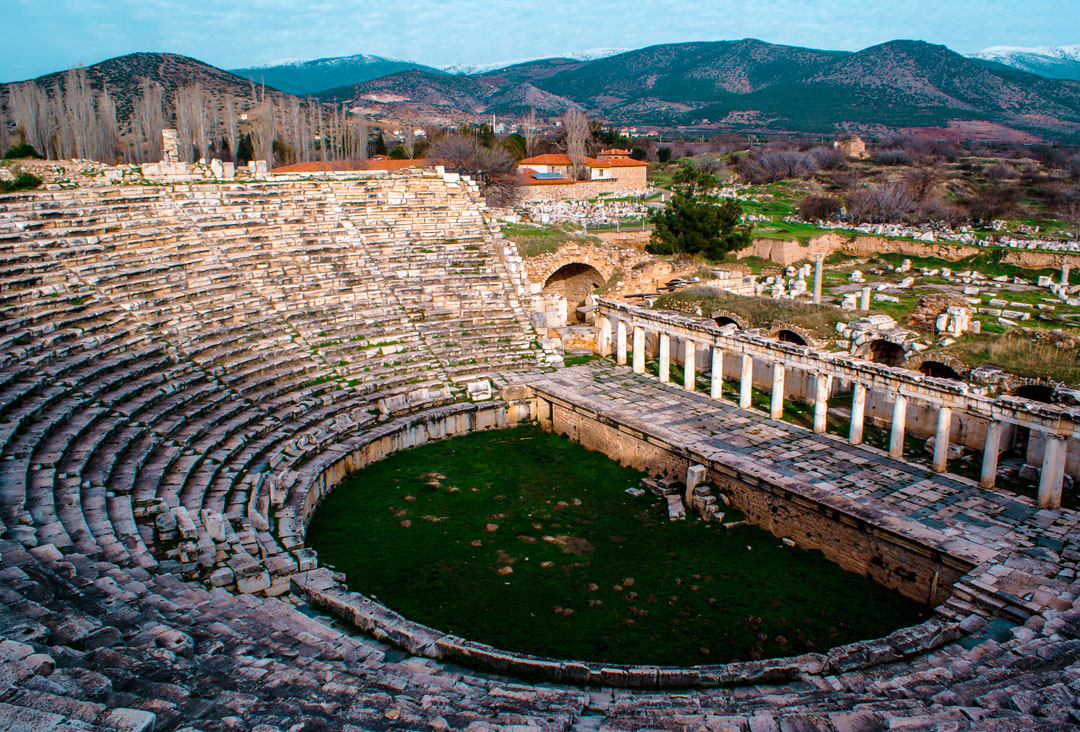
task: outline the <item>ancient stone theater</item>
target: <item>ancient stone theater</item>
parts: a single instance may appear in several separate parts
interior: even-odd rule
[[[875,730],[1067,730],[1080,725],[1080,586],[1076,511],[1064,507],[1077,469],[1080,408],[1066,402],[991,395],[970,385],[717,322],[604,299],[585,307],[598,358],[568,369],[530,319],[534,291],[523,263],[468,180],[434,168],[303,178],[117,180],[0,196],[0,558],[0,728],[8,730],[356,731],[361,730],[700,730],[742,732],[871,732]],[[454,436],[528,422],[537,424],[652,475],[674,500],[707,514],[712,501],[696,488],[706,482],[752,523],[927,606],[928,620],[881,637],[794,656],[727,663],[649,666],[524,655],[425,626],[355,592],[305,544],[306,527],[323,499],[350,474],[397,451]],[[1038,453],[1038,495],[1022,496],[995,488],[999,444],[1021,432]],[[917,421],[936,435],[933,460],[922,464],[903,459],[904,437]],[[945,472],[950,443],[977,450],[982,481]],[[840,385],[851,392],[851,432],[830,435],[824,427]],[[790,398],[813,406],[812,430],[779,419]],[[890,450],[864,445],[863,425],[873,419],[890,431]],[[765,412],[751,404],[755,387],[772,401]]]

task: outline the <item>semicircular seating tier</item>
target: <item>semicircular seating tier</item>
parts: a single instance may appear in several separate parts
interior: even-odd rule
[[[395,421],[466,399],[471,382],[511,383],[557,359],[541,349],[522,300],[528,291],[520,261],[489,222],[472,184],[425,171],[355,180],[143,186],[56,190],[0,197],[0,672],[0,728],[24,730],[294,730],[453,729],[485,730],[654,729],[778,730],[927,729],[1059,729],[1075,722],[1080,612],[1063,606],[1059,622],[988,637],[975,654],[953,644],[912,660],[899,651],[891,663],[749,687],[679,693],[587,690],[513,680],[411,657],[319,614],[290,592],[289,576],[314,567],[314,556],[302,547],[302,523],[289,511],[342,442]]]

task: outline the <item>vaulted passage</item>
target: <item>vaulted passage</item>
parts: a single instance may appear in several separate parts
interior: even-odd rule
[[[919,365],[918,370],[923,374],[930,377],[957,380],[962,380],[962,376],[954,369],[946,364],[936,361],[925,361]]]
[[[903,365],[905,358],[904,350],[902,346],[893,342],[882,339],[878,339],[868,344],[861,355],[876,363],[892,366],[899,366]]]
[[[582,318],[577,312],[577,308],[583,305],[587,296],[604,283],[604,278],[596,268],[584,263],[572,262],[561,267],[548,277],[543,288],[543,292],[561,294],[566,297],[568,302],[567,313],[568,322],[580,322]]]

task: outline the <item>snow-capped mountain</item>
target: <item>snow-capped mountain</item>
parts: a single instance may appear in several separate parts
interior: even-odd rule
[[[604,58],[626,52],[627,49],[604,47],[565,53],[552,56],[536,56],[493,63],[479,64],[455,64],[442,67],[442,70],[450,74],[465,75],[479,74],[519,64],[550,58],[564,58],[576,61],[589,61]]]
[[[1001,63],[1018,69],[1050,78],[1056,78],[1080,80],[1080,45],[1061,46],[1021,47],[1003,46],[988,47],[970,56],[974,58]]]
[[[445,73],[433,68],[411,61],[364,54],[311,60],[289,59],[238,69],[232,69],[231,72],[289,93],[302,96],[334,88],[353,85],[401,71],[412,69],[422,69],[435,73]]]

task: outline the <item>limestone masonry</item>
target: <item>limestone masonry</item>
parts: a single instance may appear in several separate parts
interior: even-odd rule
[[[168,169],[161,184],[99,185],[0,196],[0,730],[350,731],[373,730],[706,730],[748,732],[1073,729],[1080,721],[1080,613],[1076,511],[1060,508],[1064,477],[1076,456],[1078,408],[984,394],[963,384],[715,326],[715,322],[601,301],[586,307],[606,361],[565,370],[530,322],[534,293],[517,250],[502,238],[470,181],[431,170],[312,180],[177,179]],[[322,498],[350,472],[397,450],[475,430],[495,429],[530,420],[667,479],[705,476],[755,523],[937,608],[931,620],[885,637],[787,659],[682,668],[620,666],[518,656],[418,625],[353,592],[303,544],[305,526]],[[908,403],[930,403],[939,423],[937,450],[946,455],[958,421],[984,425],[984,487],[946,473],[938,452],[930,470],[860,444],[821,434],[833,383],[855,383],[853,414],[882,393],[895,404],[891,426],[902,446]],[[992,489],[995,439],[1017,427],[1031,431],[1044,446],[1038,502]],[[821,429],[805,430],[778,420],[786,392],[811,382]],[[714,385],[734,376],[737,363],[741,406],[696,391],[695,371],[708,368]],[[749,410],[755,363],[771,381],[772,414]],[[644,376],[645,351],[656,346],[662,379]],[[676,360],[691,374],[681,386],[663,382]],[[627,275],[651,281],[664,273],[639,271],[627,253]],[[546,277],[568,263],[553,258],[538,263]]]

